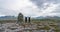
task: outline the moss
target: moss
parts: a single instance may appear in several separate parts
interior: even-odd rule
[[[51,28],[47,26],[43,27],[37,27],[37,29],[45,30],[49,30]]]
[[[51,28],[47,26],[44,27],[45,30],[49,30]]]
[[[55,32],[60,32],[60,27],[58,26],[55,27]]]

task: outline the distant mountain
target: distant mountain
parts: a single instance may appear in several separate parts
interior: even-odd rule
[[[44,19],[46,17],[40,16],[38,17],[34,18],[36,19]]]
[[[18,18],[14,16],[2,16],[1,15],[0,20],[16,20]]]
[[[53,16],[48,16],[44,17],[42,16],[38,16],[40,17],[31,18],[34,19],[56,19],[60,20],[60,17],[56,16],[51,17]],[[0,20],[17,20],[17,17],[13,16],[2,16],[1,15]]]
[[[56,16],[51,17],[53,16],[49,16],[43,17],[44,16],[40,16],[35,18],[36,19],[59,19],[60,21],[60,17]]]
[[[50,17],[52,16],[45,17],[48,19],[60,19],[60,17],[56,16]]]

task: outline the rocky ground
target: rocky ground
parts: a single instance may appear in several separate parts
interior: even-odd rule
[[[58,29],[58,24],[56,23],[44,23],[46,24],[42,23],[24,23],[19,25],[15,23],[3,23],[5,24],[0,24],[0,32],[60,32],[60,30],[58,30],[59,28]],[[60,27],[60,26],[59,25],[59,27]]]

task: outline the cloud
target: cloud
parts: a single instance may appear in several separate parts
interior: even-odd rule
[[[60,3],[59,0],[31,0],[33,4],[34,3],[40,10],[41,11],[43,12],[36,14],[40,16],[55,16],[59,14],[57,10],[59,10],[60,7],[58,9],[58,7]],[[58,13],[50,13],[53,12],[56,11]],[[39,15],[39,14],[40,14],[41,15]]]
[[[57,12],[59,12],[59,9],[57,8],[60,8],[60,7],[57,6],[59,6],[60,2],[59,3],[60,0],[4,0],[0,0],[0,15],[14,15],[14,16],[18,15],[19,12],[23,13],[25,17],[26,16],[54,16],[60,14]],[[57,13],[55,13],[56,11]],[[53,13],[52,14],[52,12],[53,12]],[[58,11],[57,11],[57,10],[58,10]]]
[[[37,10],[35,8],[37,7],[28,0],[0,0],[0,13],[6,15],[16,15],[20,12],[27,16],[30,15],[31,15],[31,11],[33,15],[33,12],[30,10],[35,10],[33,9]]]
[[[44,7],[44,3],[50,3],[48,5],[51,3],[56,4],[60,3],[60,0],[31,0],[32,2],[33,3],[37,5],[39,7],[37,8],[41,8],[40,9]]]
[[[50,12],[52,13],[60,13],[60,5],[57,7],[56,7],[55,11]]]

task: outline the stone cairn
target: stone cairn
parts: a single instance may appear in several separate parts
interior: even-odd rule
[[[29,23],[30,23],[30,17],[23,17],[25,16],[21,13],[18,14],[17,22],[18,24]]]
[[[18,14],[17,23],[19,24],[23,22],[23,17],[24,17],[22,13],[20,13]]]

